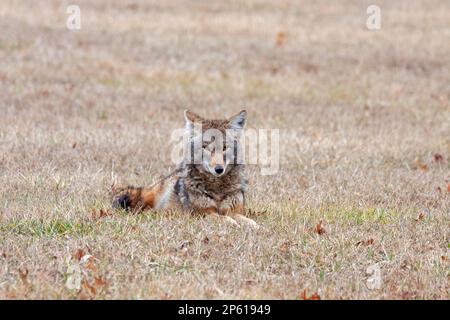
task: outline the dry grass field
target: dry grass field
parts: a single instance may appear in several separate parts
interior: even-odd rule
[[[243,298],[300,299],[317,293],[321,299],[450,299],[450,4],[448,0],[375,1],[381,8],[381,30],[371,32],[365,26],[369,1],[236,1],[124,1],[96,0],[58,1],[2,0],[0,10],[0,298],[13,299],[185,299],[224,299]],[[114,178],[121,184],[148,185],[174,168],[169,140],[172,130],[183,126],[183,111],[187,107],[207,117],[222,118],[246,108],[249,128],[280,129],[280,171],[274,176],[261,176],[259,166],[249,166],[248,214],[265,228],[253,230],[175,213],[165,214],[148,211],[138,215],[112,210],[108,192]],[[80,5],[82,28],[78,32],[66,29],[67,4]],[[381,280],[379,288],[373,288],[368,268],[378,266]],[[79,281],[80,289],[69,285]]]

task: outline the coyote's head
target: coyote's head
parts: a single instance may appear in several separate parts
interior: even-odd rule
[[[234,164],[242,164],[241,159],[241,149],[240,142],[241,134],[246,124],[247,114],[245,110],[243,110],[237,114],[225,120],[208,120],[186,109],[185,114],[186,128],[189,138],[187,148],[189,156],[186,160],[197,167],[200,170],[218,177],[226,175]]]

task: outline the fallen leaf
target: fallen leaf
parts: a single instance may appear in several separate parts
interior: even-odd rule
[[[310,296],[308,297],[306,293],[306,289],[301,293],[300,298],[303,300],[321,300],[320,294],[319,296],[317,292],[315,292]]]
[[[374,243],[374,239],[370,238],[372,239],[358,241],[356,244],[356,246],[365,245],[365,246],[372,245]]]
[[[410,270],[412,269],[412,265],[406,260],[405,261],[404,260],[400,266],[401,269],[406,270]]]
[[[247,212],[247,216],[250,217],[257,217],[267,215],[267,210],[257,211],[251,210],[253,209],[248,209]]]
[[[420,221],[424,220],[427,214],[425,211],[421,211],[421,213],[420,211],[416,219],[414,220],[416,221]]]
[[[283,253],[286,253],[289,249],[291,245],[291,243],[288,239],[288,241],[283,242],[280,247],[280,251]]]
[[[403,300],[410,300],[414,298],[415,294],[408,291],[403,291],[403,293],[402,291],[400,295],[402,299]]]
[[[105,280],[101,277],[95,277],[94,283],[96,287],[102,287],[106,285],[106,280]]]
[[[324,234],[326,231],[324,227],[323,228],[323,223],[321,220],[320,223],[316,225],[315,230],[316,233],[320,235]]]
[[[85,256],[85,252],[81,249],[78,249],[74,255],[73,254],[73,258],[77,261],[80,261],[83,256]]]
[[[86,280],[83,280],[82,284],[83,286],[83,288],[87,289],[91,294],[95,296],[97,292],[96,288],[88,283]]]
[[[417,168],[421,170],[422,172],[426,172],[428,169],[428,165],[424,163],[418,158],[416,158],[415,161]]]
[[[28,280],[27,278],[29,273],[28,269],[25,268],[24,270],[20,269],[19,270],[19,275],[21,279],[22,283],[27,285],[28,284]]]
[[[88,270],[92,272],[96,272],[97,271],[97,267],[95,263],[95,258],[91,255],[87,254],[81,258],[80,263],[81,264]]]
[[[138,5],[136,3],[132,3],[128,5],[127,4],[127,8],[131,10],[136,10],[138,9]]]
[[[160,299],[163,300],[170,300],[171,298],[171,297],[168,293],[164,293],[161,297],[160,295]]]
[[[435,155],[434,153],[434,158],[435,162],[440,162],[444,160],[444,158],[441,154],[437,153]]]
[[[112,214],[108,211],[103,209],[100,209],[100,216],[99,216],[100,218],[105,217],[110,215]]]
[[[252,279],[248,279],[244,281],[244,285],[250,286],[256,284],[257,282],[257,281]]]
[[[279,46],[283,46],[285,44],[286,38],[286,34],[283,32],[281,31],[277,33],[276,38],[276,45]]]
[[[92,209],[91,214],[92,219],[100,219],[105,217],[113,215],[112,214],[112,212],[108,210],[104,210],[103,208],[98,211],[96,209]]]

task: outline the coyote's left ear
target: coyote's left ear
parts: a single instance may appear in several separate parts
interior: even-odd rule
[[[247,118],[247,114],[246,110],[242,110],[237,114],[233,116],[228,119],[228,126],[232,129],[234,129],[239,130],[244,128],[246,124]]]

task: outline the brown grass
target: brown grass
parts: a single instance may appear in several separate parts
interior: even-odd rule
[[[367,1],[228,1],[78,1],[82,12],[82,31],[70,32],[65,27],[67,1],[12,1],[0,1],[0,298],[271,298],[294,299],[317,292],[322,299],[450,299],[450,193],[447,189],[450,177],[450,26],[450,3],[446,0],[422,1],[377,1],[382,9],[382,30],[375,32],[364,29]],[[169,136],[172,130],[182,126],[182,111],[187,107],[209,117],[224,117],[245,107],[249,112],[249,127],[281,129],[282,155],[280,173],[264,178],[257,167],[250,167],[249,212],[266,230],[251,231],[178,214],[166,215],[150,212],[140,215],[103,211],[109,209],[108,189],[114,176],[124,183],[145,185],[171,170]],[[383,282],[379,290],[368,290],[366,269],[376,263],[380,267]],[[82,283],[81,291],[66,288],[69,266],[80,266]],[[94,257],[80,262],[80,252]],[[324,232],[315,232],[320,222]]]

